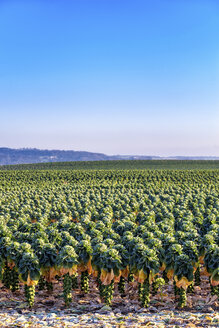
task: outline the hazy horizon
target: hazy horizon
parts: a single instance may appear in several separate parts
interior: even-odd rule
[[[113,153],[109,154],[109,153],[100,152],[96,152],[88,151],[84,149],[77,150],[73,149],[64,149],[58,148],[60,149],[54,148],[45,148],[27,147],[13,147],[15,148],[9,147],[5,147],[1,146],[0,149],[3,148],[13,149],[18,150],[29,150],[52,151],[78,151],[83,152],[96,153],[103,154],[109,156],[146,156],[171,157],[218,157],[219,159],[219,156],[215,155],[176,155],[178,154],[170,155],[152,155],[148,153],[149,154],[139,154],[135,153],[131,154],[127,153],[128,154]]]
[[[96,152],[112,155],[191,156],[219,156],[219,44],[218,40],[219,22],[219,2],[212,0],[161,0],[146,1],[142,0],[108,0],[42,1],[13,0],[0,2],[0,42],[2,50],[0,64],[0,147],[21,148],[57,149]]]

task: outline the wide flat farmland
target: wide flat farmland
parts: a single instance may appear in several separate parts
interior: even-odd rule
[[[1,278],[0,300],[2,327],[4,318],[8,320],[6,327],[16,325],[20,327],[31,322],[32,326],[50,325],[59,327],[63,325],[71,327],[95,325],[121,326],[126,325],[139,327],[144,324],[167,327],[176,325],[217,326],[218,297],[219,291],[219,201],[218,192],[219,170],[191,170],[9,170],[0,172],[0,270]]]

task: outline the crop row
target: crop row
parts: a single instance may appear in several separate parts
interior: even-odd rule
[[[55,281],[62,281],[64,298],[66,305],[70,304],[72,296],[72,288],[77,287],[77,276],[80,276],[80,287],[84,294],[89,291],[89,279],[92,275],[97,283],[102,301],[107,304],[112,304],[114,285],[117,284],[121,295],[125,295],[125,282],[138,281],[139,302],[146,308],[150,302],[150,293],[155,294],[161,290],[163,285],[172,281],[178,306],[183,308],[186,304],[186,293],[192,291],[194,284],[200,285],[200,269],[202,274],[208,276],[212,294],[219,294],[219,223],[218,172],[214,171],[149,171],[83,171],[58,171],[33,171],[0,172],[0,278],[5,286],[15,292],[23,284],[27,301],[30,307],[34,305],[35,286],[51,290]]]

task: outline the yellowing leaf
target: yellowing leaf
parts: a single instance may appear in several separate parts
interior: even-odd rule
[[[169,269],[167,273],[167,277],[169,280],[173,278],[174,270],[173,269]]]
[[[215,287],[219,285],[219,281],[217,281],[213,279],[212,280],[212,276],[210,279],[211,285]]]
[[[120,281],[121,273],[121,269],[119,272],[119,275],[114,277],[114,282],[118,283]]]
[[[33,280],[30,278],[30,274],[28,272],[28,275],[26,283],[27,286],[33,286],[37,285],[38,281],[39,280]]]
[[[103,269],[101,269],[101,272],[100,279],[103,284],[104,279],[105,280],[107,273],[107,271]]]
[[[91,256],[87,264],[87,269],[89,276],[92,272],[92,268],[91,261],[92,257]]]
[[[164,271],[166,267],[166,264],[164,263],[162,263],[162,266],[160,268],[161,271]]]
[[[199,259],[200,264],[204,264],[204,256],[200,256]]]
[[[68,272],[70,276],[73,275],[77,272],[77,265],[75,265],[71,268],[70,268]]]
[[[122,277],[126,278],[127,279],[128,278],[129,270],[128,266],[123,270],[121,270],[121,273]]]
[[[104,286],[105,285],[109,285],[113,279],[114,277],[114,273],[112,268],[109,274],[108,271],[105,276],[105,279],[103,281],[101,280]]]
[[[138,277],[138,281],[139,283],[143,283],[144,281],[147,277],[147,276],[144,272],[142,268],[139,272]]]
[[[203,268],[200,273],[202,276],[210,276],[210,275],[207,270],[206,267],[203,267]]]
[[[180,288],[182,287],[185,291],[188,287],[188,286],[192,284],[192,281],[189,282],[187,278],[185,277],[184,277],[179,280],[178,279],[176,275],[174,278],[176,282],[176,286],[179,288]]]
[[[98,276],[98,270],[92,269],[92,274],[96,279]]]
[[[14,269],[13,268],[15,265],[14,261],[8,261],[7,264],[10,269]]]

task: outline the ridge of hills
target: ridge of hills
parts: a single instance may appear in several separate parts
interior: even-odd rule
[[[168,157],[156,156],[126,155],[107,155],[102,153],[98,153],[85,151],[63,150],[49,150],[45,149],[43,150],[35,148],[24,148],[16,149],[4,147],[0,147],[0,165],[9,165],[39,163],[58,162],[81,161],[98,161],[121,160],[161,160],[165,159],[174,160],[219,160],[219,157],[215,156],[172,156]]]

